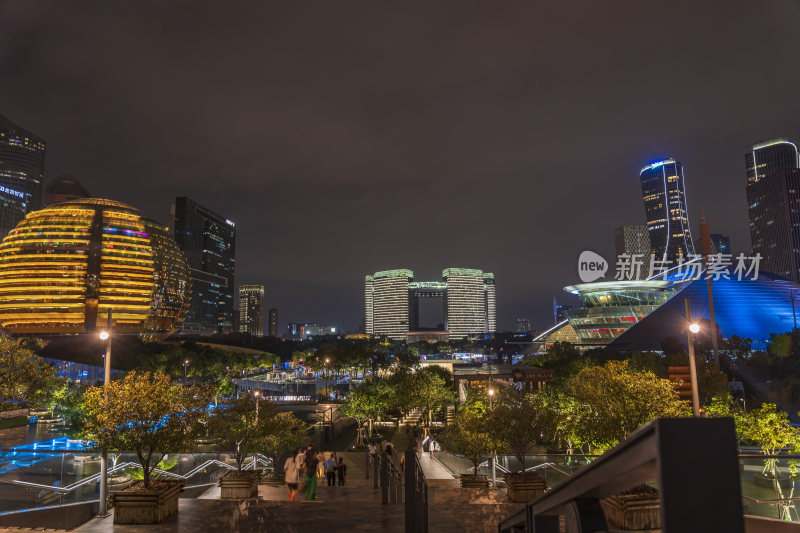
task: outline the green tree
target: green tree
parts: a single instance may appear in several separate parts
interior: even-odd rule
[[[520,465],[520,472],[525,472],[525,458],[529,449],[536,441],[542,429],[539,425],[542,412],[534,394],[526,394],[509,387],[499,387],[497,398],[494,408],[489,414],[492,421],[493,433],[501,444],[500,449],[510,451],[516,458]]]
[[[584,368],[575,376],[568,381],[568,393],[587,410],[589,423],[580,432],[579,440],[587,444],[595,452],[602,453],[615,445],[640,426],[655,418],[683,416],[687,414],[687,406],[679,398],[674,386],[669,380],[660,378],[650,371],[633,371],[626,361],[611,361],[602,366]]]
[[[296,418],[294,414],[290,412],[277,412],[272,409],[268,424],[267,432],[264,436],[262,445],[264,455],[271,460],[271,463],[275,469],[279,466],[279,458],[286,452],[309,444],[309,438],[307,433],[308,425]]]
[[[349,394],[339,410],[342,415],[355,419],[357,423],[357,441],[359,445],[363,444],[365,429],[368,436],[372,438],[373,425],[382,415],[389,406],[385,380],[375,377],[367,381]]]
[[[792,500],[794,488],[793,483],[789,494],[785,494],[779,480],[778,473],[777,459],[772,457],[782,452],[797,453],[800,449],[800,430],[790,424],[787,413],[778,410],[775,404],[769,403],[764,403],[757,409],[746,412],[738,413],[735,417],[737,429],[743,441],[749,442],[759,447],[766,458],[763,474],[771,477],[777,495],[779,510],[779,517],[784,520],[790,520],[798,518],[798,514]],[[790,474],[795,475],[798,470],[798,461],[789,461]]]
[[[0,408],[6,409],[15,402],[24,402],[36,405],[48,402],[49,393],[59,382],[54,370],[45,360],[37,356],[19,340],[4,336],[0,336]]]
[[[445,430],[440,439],[448,449],[454,453],[461,454],[473,463],[473,474],[477,477],[477,470],[484,457],[501,447],[502,443],[495,437],[489,416],[480,414],[470,411],[460,411],[454,421]]]
[[[207,390],[197,387],[187,387],[171,382],[167,374],[138,373],[133,370],[120,381],[113,381],[107,385],[107,401],[104,395],[104,387],[89,387],[84,394],[83,411],[85,422],[81,436],[87,440],[92,448],[110,451],[134,451],[142,465],[144,486],[151,489],[150,474],[154,464],[159,463],[167,454],[185,451],[192,445],[200,429],[200,421],[204,416],[210,396]]]

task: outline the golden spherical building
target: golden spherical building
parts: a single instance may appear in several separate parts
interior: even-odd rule
[[[0,246],[0,324],[7,332],[15,334],[65,334],[90,332],[106,326],[108,310],[112,311],[114,332],[139,333],[148,336],[167,334],[179,323],[189,298],[189,273],[184,254],[163,226],[143,216],[139,210],[117,201],[94,198],[86,198],[55,204],[29,214],[3,240]]]

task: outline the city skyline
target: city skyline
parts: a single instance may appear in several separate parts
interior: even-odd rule
[[[431,8],[421,29],[413,9],[399,14],[384,6],[365,6],[343,26],[356,42],[371,42],[367,50],[341,42],[327,22],[338,10],[321,5],[314,18],[288,6],[221,13],[199,3],[190,17],[176,7],[99,8],[90,17],[64,6],[9,2],[0,7],[0,70],[10,82],[0,88],[1,114],[47,141],[45,184],[61,173],[74,174],[93,194],[136,205],[149,213],[166,213],[173,198],[184,194],[232,218],[238,228],[237,283],[264,283],[270,305],[279,308],[284,322],[310,320],[356,330],[360,321],[362,273],[400,264],[411,250],[420,279],[435,279],[440,264],[480,264],[503,280],[498,289],[498,329],[512,329],[515,317],[527,315],[538,329],[552,321],[551,297],[577,278],[574,265],[581,250],[592,249],[611,258],[616,226],[645,223],[636,175],[641,165],[675,153],[686,167],[689,221],[695,236],[702,204],[713,233],[730,236],[734,253],[747,252],[750,244],[742,151],[763,139],[798,137],[798,70],[789,68],[800,38],[793,29],[800,20],[797,3],[779,2],[758,6],[738,5],[728,9],[725,24],[715,24],[716,14],[678,3],[659,16],[686,29],[682,42],[656,43],[647,38],[654,13],[637,5],[586,6],[579,19],[589,29],[568,40],[546,24],[569,14],[568,7],[551,6],[544,17],[533,7],[461,9],[455,21],[444,5]],[[759,58],[767,75],[755,80],[739,76],[742,58]],[[680,75],[677,87],[658,81],[650,73],[655,66],[672,68]],[[616,19],[619,31],[602,39],[593,21]],[[278,17],[276,32],[261,32],[261,21]],[[187,61],[183,42],[197,47],[198,62]],[[703,50],[714,50],[714,68],[708,69]],[[159,17],[185,20],[169,30]],[[770,99],[755,98],[769,85]],[[263,70],[251,69],[256,54]],[[443,27],[454,39],[441,39]],[[322,257],[336,258],[321,268]],[[222,74],[206,81],[208,71]]]

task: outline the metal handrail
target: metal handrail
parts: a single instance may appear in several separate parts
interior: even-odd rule
[[[45,490],[50,490],[62,494],[67,494],[78,488],[99,480],[102,474],[98,473],[90,476],[82,480],[63,487],[42,484],[18,480],[11,480],[0,478],[0,483],[33,487]],[[170,476],[177,479],[187,480],[200,471],[212,465],[217,465],[235,471],[235,467],[215,459],[207,461],[183,475],[155,468],[150,471],[160,474]],[[136,462],[126,462],[107,470],[109,474],[131,467],[141,467],[141,464]]]
[[[428,533],[428,487],[424,472],[419,464],[419,460],[414,450],[407,450],[405,454],[405,533]]]
[[[499,533],[521,532],[554,533],[559,531],[560,516],[566,517],[568,530],[583,531],[605,531],[609,528],[599,500],[657,478],[659,489],[661,532],[666,533],[706,533],[710,531],[724,531],[730,533],[744,533],[743,508],[733,419],[715,419],[688,418],[683,419],[656,419],[642,426],[621,443],[502,522],[498,528]],[[708,509],[725,510],[719,513],[708,513]]]

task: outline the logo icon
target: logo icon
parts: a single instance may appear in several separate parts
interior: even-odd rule
[[[603,277],[608,269],[608,263],[603,257],[596,253],[591,251],[583,251],[580,255],[578,261],[578,270],[579,276],[582,282],[587,283],[591,282]]]

